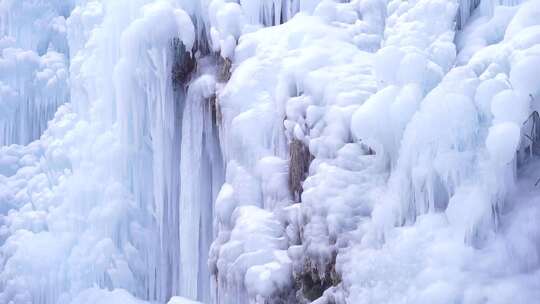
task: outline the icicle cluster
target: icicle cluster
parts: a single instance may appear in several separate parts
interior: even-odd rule
[[[42,2],[38,4],[33,4],[17,1],[1,1],[0,7],[0,145],[19,144],[27,144],[40,137],[41,133],[46,129],[47,123],[54,115],[59,105],[69,101],[68,49],[67,44],[66,17],[74,5],[68,1]]]

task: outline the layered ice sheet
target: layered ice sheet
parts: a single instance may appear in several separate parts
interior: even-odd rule
[[[538,182],[539,125],[540,9],[540,1],[352,0],[239,0],[88,0],[22,1],[0,0],[0,303],[334,303],[531,303],[540,298],[540,212]]]

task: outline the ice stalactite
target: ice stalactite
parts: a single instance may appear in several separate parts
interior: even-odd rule
[[[116,78],[118,107],[116,111],[126,145],[131,148],[126,159],[127,172],[136,201],[142,206],[153,206],[159,239],[156,244],[150,244],[138,249],[156,255],[147,257],[149,265],[144,278],[148,299],[165,301],[174,294],[210,303],[210,275],[207,265],[207,253],[213,238],[213,202],[223,181],[223,170],[218,133],[218,111],[215,100],[215,82],[207,65],[208,58],[204,58],[204,37],[196,37],[197,32],[186,12],[164,5],[146,6],[144,19],[132,23],[122,36],[124,47],[115,72]],[[170,17],[170,23],[163,23],[163,29],[150,28],[149,23],[165,16]],[[146,30],[152,31],[148,38],[139,35]],[[145,63],[135,58],[145,58]],[[155,246],[160,250],[151,250]]]
[[[59,106],[69,100],[67,61],[64,54],[51,51],[40,57],[35,52],[12,48],[0,49],[2,53],[0,60],[3,69],[0,78],[0,108],[2,112],[0,116],[0,145],[19,144],[27,144],[38,138],[47,127],[47,123],[53,116]]]
[[[399,184],[402,204],[398,222],[405,223],[413,222],[418,215],[447,209],[454,210],[456,198],[451,198],[459,194],[461,200],[466,200],[463,183],[476,171],[475,181],[479,184],[479,193],[469,195],[482,202],[477,204],[478,210],[465,237],[471,243],[481,244],[491,229],[496,229],[507,191],[514,174],[512,155],[502,157],[509,164],[498,166],[498,153],[490,152],[494,159],[485,163],[482,150],[483,144],[487,145],[488,150],[498,142],[493,138],[505,135],[510,146],[517,146],[519,141],[519,130],[528,117],[529,97],[524,93],[510,87],[510,83],[516,86],[509,78],[509,72],[519,70],[519,60],[515,59],[510,60],[504,64],[513,68],[509,71],[502,68],[502,64],[480,52],[464,66],[455,68],[449,71],[439,86],[426,96],[421,109],[407,127],[405,131],[396,168],[391,179],[391,184]],[[422,137],[416,135],[417,129],[422,125],[434,125],[441,124],[432,134],[424,133]],[[516,100],[515,111],[504,113],[500,110],[507,99]],[[511,31],[507,30],[505,39],[499,45],[503,46],[512,43]],[[466,39],[476,39],[473,31]],[[501,17],[500,22],[508,24],[509,20]],[[498,171],[490,176],[484,174],[493,170]],[[446,100],[449,92],[454,93],[450,100]],[[518,125],[513,127],[505,123],[509,121]],[[428,149],[422,142],[432,142]],[[403,175],[411,175],[413,179],[406,179]],[[495,45],[492,50],[503,48]],[[474,169],[479,165],[483,169]],[[444,107],[445,112],[438,112]],[[433,121],[437,117],[437,122]]]
[[[190,51],[194,43],[194,29],[189,16],[171,2],[163,1],[152,3],[124,1],[102,3],[94,1],[79,5],[68,22],[70,43],[73,51],[71,59],[73,107],[63,107],[41,140],[31,146],[37,149],[23,149],[19,152],[17,146],[1,150],[2,154],[25,153],[26,163],[12,167],[12,157],[7,159],[9,168],[22,166],[44,179],[33,189],[41,193],[48,193],[37,206],[31,190],[12,203],[8,210],[12,217],[45,212],[54,217],[40,225],[36,225],[21,237],[22,226],[2,215],[5,226],[2,243],[3,264],[7,268],[0,276],[0,301],[29,301],[33,303],[68,303],[82,291],[86,296],[74,299],[83,300],[93,294],[105,297],[108,293],[86,288],[95,287],[103,289],[123,288],[141,299],[164,302],[179,292],[180,255],[179,224],[181,128],[182,113],[189,77],[179,79],[171,77],[175,63],[185,57],[192,58]],[[5,178],[8,197],[12,197],[12,184],[20,185],[23,176],[11,173]],[[15,276],[16,261],[26,261],[28,271]],[[175,53],[171,44],[177,38],[185,48]],[[42,251],[42,242],[50,242],[50,250]],[[26,257],[44,257],[32,262]],[[47,261],[42,268],[34,264]],[[184,82],[177,87],[172,80]],[[36,282],[32,276],[46,279]]]
[[[39,291],[53,283],[57,288],[42,301],[47,302],[81,300],[78,294],[127,298],[121,293],[87,289],[94,285],[99,288],[123,288],[141,299],[164,302],[172,295],[180,294],[210,302],[210,277],[207,270],[205,254],[214,235],[211,226],[213,213],[212,202],[223,179],[217,127],[221,120],[221,111],[216,109],[216,98],[207,94],[208,74],[191,84],[194,69],[199,68],[202,62],[194,62],[196,56],[209,54],[212,19],[208,21],[206,8],[191,1],[92,1],[78,1],[69,18],[64,20],[75,3],[58,1],[46,2],[61,8],[41,10],[39,6],[22,6],[36,11],[25,11],[21,16],[36,19],[33,14],[42,11],[48,19],[55,12],[50,36],[34,38],[32,31],[24,27],[33,23],[21,23],[22,27],[7,34],[21,40],[20,46],[39,49],[28,54],[19,52],[13,58],[28,60],[36,70],[44,58],[54,57],[54,51],[64,52],[63,67],[54,61],[41,72],[39,81],[59,78],[62,87],[51,87],[51,93],[72,95],[72,104],[59,111],[48,133],[31,149],[6,148],[1,162],[6,163],[9,186],[6,197],[11,197],[25,185],[20,183],[24,176],[15,174],[20,168],[56,178],[47,184],[42,182],[35,190],[53,193],[37,208],[29,196],[20,196],[16,203],[10,204],[12,217],[32,215],[36,207],[39,214],[54,204],[68,210],[66,224],[56,225],[55,221],[37,226],[26,238],[34,240],[26,248],[17,241],[18,222],[6,218],[6,243],[12,248],[6,256],[7,271],[2,273],[1,284],[8,287],[0,296],[7,301],[17,297],[29,299],[42,297]],[[67,227],[74,227],[81,236],[80,241],[59,245],[55,254],[67,261],[55,260],[38,272],[30,262],[28,273],[34,271],[45,276],[57,271],[60,278],[37,284],[23,273],[19,281],[13,271],[26,252],[38,252],[39,241],[65,233],[71,236],[76,232]],[[28,92],[17,95],[24,87],[7,81],[9,88],[2,86],[3,106],[24,105],[13,98],[33,96]],[[226,46],[232,51],[245,26],[235,28],[237,20],[221,20],[214,24],[227,35],[234,34],[234,41]],[[231,56],[222,56],[223,68],[219,81],[230,79],[232,60]],[[3,55],[19,43],[8,36],[2,38]],[[242,13],[258,15],[260,10],[246,3]],[[270,194],[266,201],[269,207],[284,198]],[[76,130],[72,132],[59,132],[55,126],[63,124]],[[49,155],[43,168],[36,169],[41,154]],[[255,29],[270,19],[266,18],[249,21]],[[17,18],[2,18],[3,30]],[[84,191],[70,190],[69,185],[87,185]],[[11,154],[25,158],[25,163],[14,162]],[[2,9],[9,5],[23,2],[2,1]],[[104,143],[115,143],[110,150],[103,149]],[[32,134],[28,141],[39,137],[41,130]],[[103,170],[108,168],[113,172],[105,179]],[[97,259],[101,259],[99,267],[89,267]],[[90,148],[93,140],[101,150]],[[285,243],[279,240],[279,249],[285,249]],[[277,166],[282,172],[284,162],[278,162]],[[58,196],[69,198],[65,200],[52,199]],[[85,212],[91,212],[92,216],[85,219]],[[260,2],[266,11],[268,2]],[[64,278],[62,269],[70,269]],[[228,135],[230,124],[223,128]],[[297,12],[296,8],[289,11],[291,15]],[[69,64],[70,76],[65,73]],[[84,268],[92,271],[76,271]]]
[[[214,237],[213,224],[213,203],[223,182],[224,169],[222,163],[222,155],[219,144],[219,136],[218,132],[219,124],[215,92],[216,88],[216,83],[213,75],[205,74],[190,83],[183,115],[181,152],[182,156],[180,170],[181,189],[179,210],[180,218],[179,226],[180,236],[180,283],[179,295],[209,303],[211,299],[210,273],[207,264],[210,245]]]
[[[158,237],[155,243],[145,244],[145,248],[137,248],[147,252],[148,268],[145,272],[144,284],[148,299],[164,301],[180,292],[180,274],[182,270],[180,247],[181,239],[178,228],[181,224],[184,215],[179,205],[181,197],[181,170],[182,112],[186,102],[186,91],[192,67],[191,50],[195,41],[194,29],[188,14],[165,3],[158,3],[144,7],[144,17],[132,23],[122,34],[123,47],[115,73],[117,112],[125,147],[129,147],[125,160],[126,171],[131,190],[138,205],[150,208],[149,221],[156,221]]]
[[[394,1],[388,4],[388,16],[386,22],[385,38],[383,42],[383,47],[377,52],[374,62],[375,74],[380,90],[375,94],[361,107],[354,113],[351,126],[354,136],[373,148],[386,164],[393,172],[400,164],[400,160],[408,154],[403,149],[402,139],[404,132],[420,106],[422,98],[437,86],[446,72],[452,67],[456,53],[454,43],[454,19],[457,8],[457,2],[438,3],[427,0],[406,4],[398,1]],[[424,36],[424,40],[416,40],[411,37],[419,37],[418,28],[429,28],[431,34]],[[392,126],[383,129],[377,126],[382,120]],[[430,17],[435,14],[439,17],[435,24]],[[399,179],[399,180],[415,181],[413,179]],[[408,192],[401,190],[400,196]],[[407,196],[403,201],[409,201]],[[416,27],[409,25],[414,23]]]
[[[458,11],[456,17],[456,29],[458,30],[462,30],[465,25],[467,21],[473,14],[475,9],[480,5],[481,1],[482,0],[464,0],[459,2],[459,6]]]
[[[240,3],[250,23],[268,26],[278,25],[287,21],[300,11],[312,11],[321,0],[259,0],[253,1],[245,0],[241,0]]]
[[[4,0],[0,2],[0,33],[3,39],[10,38],[16,40],[18,46],[24,49],[36,51],[40,55],[47,53],[47,50],[51,47],[60,52],[68,54],[68,48],[65,34],[65,22],[74,7],[76,1],[70,0],[36,1],[30,3],[23,1]]]

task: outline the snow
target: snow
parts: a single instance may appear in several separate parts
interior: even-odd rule
[[[226,289],[222,296],[224,301],[232,301],[237,297],[233,291],[236,286],[245,286],[246,293],[253,298],[262,297],[262,299],[273,296],[277,293],[287,291],[292,284],[290,259],[286,253],[287,243],[284,235],[284,227],[271,213],[255,206],[244,206],[236,209],[232,215],[232,224],[234,228],[230,231],[229,240],[219,250],[219,256],[215,262],[220,281],[224,283],[221,287]]]
[[[529,101],[527,97],[520,94],[515,91],[509,90],[505,90],[498,93],[493,97],[491,107],[491,111],[493,115],[495,124],[497,123],[509,121],[519,125],[520,123],[525,121],[529,112]]]
[[[540,240],[538,195],[538,120],[540,81],[535,73],[540,65],[540,1],[352,0],[203,0],[84,0],[24,1],[0,0],[0,303],[171,303],[465,303],[531,303],[540,297]]]
[[[539,25],[540,9],[538,6],[536,1],[525,1],[519,8],[516,14],[512,20],[508,25],[505,32],[505,39],[510,39],[518,33],[524,30],[525,28],[534,26]]]
[[[193,301],[182,297],[173,297],[166,303],[169,304],[200,304],[200,302]]]
[[[513,84],[514,88],[527,96],[535,96],[539,94],[540,83],[538,79],[535,74],[536,67],[540,66],[540,55],[531,55],[533,56],[528,56],[518,61],[512,68],[510,72],[510,82]]]
[[[226,2],[222,0],[211,1],[209,9],[210,17],[210,22],[213,26],[211,30],[212,43],[214,47],[214,51],[221,51],[222,56],[226,58],[232,58],[237,39],[239,38],[246,23],[242,8],[239,4],[232,2]]]
[[[114,303],[137,304],[148,303],[135,298],[130,294],[126,291],[121,289],[116,289],[112,291],[107,291],[100,289],[95,288],[91,288],[86,290],[82,292],[73,300],[72,304],[103,304]],[[178,302],[181,303],[190,303],[188,302]]]
[[[514,155],[517,150],[520,139],[520,130],[518,124],[507,122],[495,125],[489,129],[489,133],[486,139],[486,146],[492,159],[496,162],[504,164],[511,162],[514,157]]]
[[[476,91],[474,99],[475,103],[479,110],[479,112],[482,116],[482,118],[487,120],[491,120],[493,115],[491,110],[492,100],[496,94],[506,89],[509,89],[509,83],[507,79],[503,77],[499,77],[486,80],[479,84]]]

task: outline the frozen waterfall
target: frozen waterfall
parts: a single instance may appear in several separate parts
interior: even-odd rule
[[[13,304],[195,304],[283,304],[288,303],[353,304],[530,304],[540,299],[540,79],[540,0],[0,0],[0,303]]]

